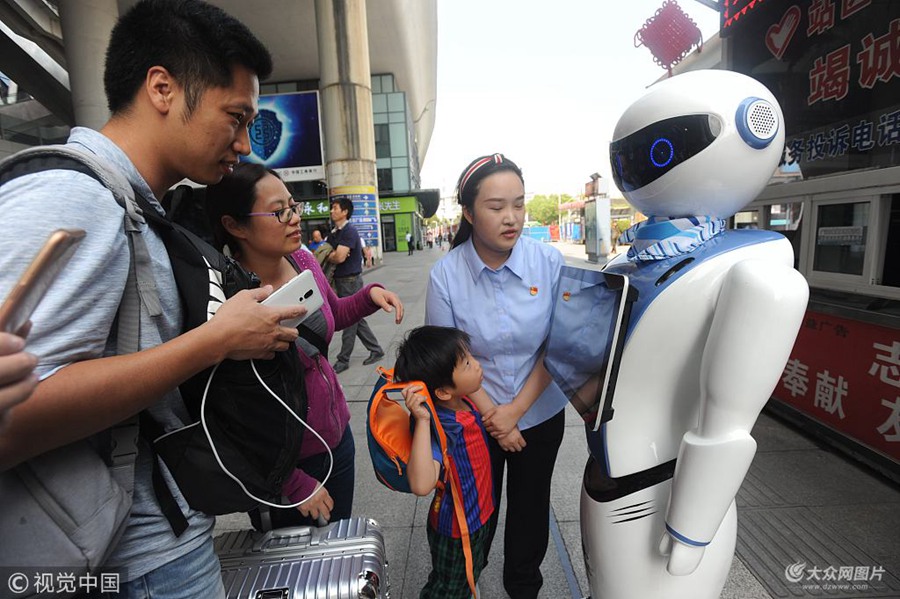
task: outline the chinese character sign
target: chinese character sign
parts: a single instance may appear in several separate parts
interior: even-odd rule
[[[900,460],[900,330],[855,321],[828,314],[808,311],[789,360],[773,393],[774,397],[848,437],[896,460]]]
[[[381,213],[385,213],[389,214],[418,212],[418,199],[414,196],[403,196],[405,197],[383,198],[379,200]]]
[[[381,247],[381,238],[379,224],[378,197],[376,188],[372,186],[347,186],[331,188],[330,193],[330,203],[342,197],[352,200],[354,209],[350,221],[357,230],[364,245],[371,247]]]
[[[330,218],[330,206],[327,200],[310,200],[299,202],[303,204],[302,218],[306,220],[321,219],[326,219]]]
[[[799,163],[806,177],[860,168],[891,166],[900,143],[900,3],[892,0],[808,0],[804,2],[744,2],[740,0],[725,0],[728,28],[732,41],[732,69],[756,77],[777,95],[785,115],[788,151],[785,162]]]

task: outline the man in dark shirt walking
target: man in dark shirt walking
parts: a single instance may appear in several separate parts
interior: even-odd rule
[[[362,278],[363,251],[359,233],[349,220],[353,212],[353,205],[351,200],[345,197],[332,200],[330,214],[335,227],[328,239],[328,243],[335,249],[326,260],[337,265],[334,272],[334,285],[338,297],[346,297],[352,295],[364,286]],[[337,374],[349,369],[349,362],[357,335],[371,354],[363,361],[364,365],[372,365],[384,356],[384,351],[365,319],[361,319],[356,323],[342,330],[342,348],[333,367]]]

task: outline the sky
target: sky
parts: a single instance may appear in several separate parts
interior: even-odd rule
[[[635,34],[662,5],[664,0],[438,0],[437,100],[434,130],[421,173],[423,188],[440,188],[443,195],[451,195],[461,171],[477,156],[498,152],[505,154],[523,169],[527,194],[579,193],[595,171],[609,182],[611,195],[620,196],[612,182],[607,150],[618,117],[648,86],[665,74],[646,47],[635,47]],[[680,6],[697,24],[706,40],[718,31],[719,14],[695,0],[677,0]]]

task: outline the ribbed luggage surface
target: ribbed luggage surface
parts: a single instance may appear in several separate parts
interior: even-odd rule
[[[380,525],[374,519],[352,518],[335,522],[325,527],[298,527],[277,529],[264,534],[250,530],[231,532],[215,537],[215,548],[221,563],[227,599],[390,599],[384,539]]]

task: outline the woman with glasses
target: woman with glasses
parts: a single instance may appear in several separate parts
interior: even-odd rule
[[[216,242],[222,251],[230,254],[247,270],[257,274],[263,285],[270,284],[276,290],[299,273],[308,270],[312,271],[325,302],[322,308],[304,321],[306,337],[298,338],[297,351],[306,370],[305,382],[308,399],[307,423],[327,442],[332,453],[333,465],[330,477],[320,489],[314,492],[329,470],[328,453],[314,434],[304,435],[296,470],[283,486],[283,493],[292,503],[311,497],[294,510],[272,510],[270,522],[261,522],[260,512],[251,512],[251,518],[257,528],[315,525],[319,518],[329,521],[350,517],[355,479],[354,468],[355,445],[348,423],[350,415],[345,397],[327,355],[322,355],[316,345],[326,349],[334,333],[381,309],[395,313],[395,322],[399,324],[403,316],[403,306],[398,296],[376,283],[367,285],[352,296],[338,298],[329,285],[315,256],[307,251],[300,251],[300,205],[294,202],[288,189],[277,174],[258,164],[240,163],[221,182],[207,188],[207,207]],[[317,336],[323,343],[314,343]]]

